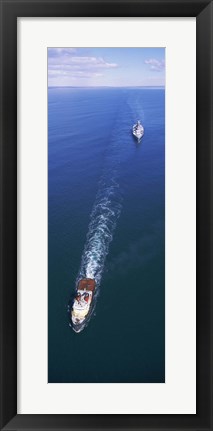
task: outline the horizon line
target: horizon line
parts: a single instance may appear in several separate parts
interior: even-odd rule
[[[108,85],[102,86],[63,86],[57,85],[49,86],[48,84],[48,88],[165,88],[165,85],[159,85],[153,86],[147,85],[142,86],[138,85],[120,86],[106,86]]]

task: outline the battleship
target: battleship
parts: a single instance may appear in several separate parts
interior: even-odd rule
[[[132,130],[133,136],[137,139],[138,143],[139,143],[144,134],[144,129],[139,120],[138,120],[136,124],[134,124]]]

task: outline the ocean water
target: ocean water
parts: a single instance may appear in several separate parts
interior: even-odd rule
[[[48,95],[48,379],[49,383],[131,383],[165,382],[165,90],[157,88],[49,88]],[[76,279],[80,276],[95,277],[98,286],[94,311],[88,324],[81,333],[76,334],[69,325],[68,306],[75,289]],[[131,132],[132,125],[140,119],[146,131],[140,144],[136,143]]]

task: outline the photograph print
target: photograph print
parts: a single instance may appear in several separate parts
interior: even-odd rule
[[[48,61],[48,383],[165,383],[165,49],[156,47],[126,48],[101,48],[49,47],[47,51]]]

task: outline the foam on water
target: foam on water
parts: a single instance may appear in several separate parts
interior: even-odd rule
[[[117,182],[115,177],[109,177],[107,182],[105,175],[100,183],[100,187],[92,210],[86,243],[82,257],[81,265],[79,274],[79,278],[87,277],[88,278],[94,278],[96,281],[96,285],[99,287],[104,266],[105,259],[109,250],[109,245],[113,238],[113,233],[119,216],[121,211],[121,199],[118,182]]]
[[[119,163],[119,144],[120,140],[113,134],[106,154],[105,163],[103,174],[99,183],[99,187],[91,214],[87,237],[82,257],[78,279],[86,277],[87,278],[95,278],[97,288],[100,284],[104,266],[105,260],[109,250],[109,245],[113,238],[113,234],[122,208],[122,199],[118,181],[119,177],[118,171]]]

